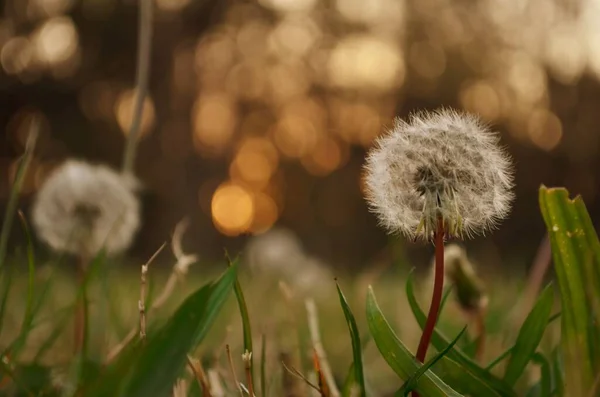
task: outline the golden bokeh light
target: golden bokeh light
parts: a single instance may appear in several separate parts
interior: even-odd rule
[[[465,82],[459,93],[459,100],[462,106],[469,111],[478,114],[484,119],[491,122],[499,119],[502,115],[503,110],[501,105],[501,101],[496,89],[492,83],[482,80]]]
[[[64,14],[70,10],[73,6],[76,0],[31,0],[31,5],[36,11],[40,11],[45,16],[56,16]]]
[[[236,124],[236,112],[235,105],[230,96],[225,93],[213,93],[209,94],[204,94],[198,97],[192,109],[193,138],[196,149],[202,154],[215,155],[219,155],[229,146],[235,130]]]
[[[269,46],[271,50],[282,58],[290,56],[299,57],[305,56],[313,47],[321,36],[321,32],[318,26],[313,19],[306,16],[291,15],[281,20],[277,26],[272,31],[268,39]]]
[[[253,234],[259,234],[268,231],[276,222],[279,216],[279,209],[274,199],[268,195],[262,192],[258,192],[254,194],[254,204],[255,212],[253,221],[249,229]]]
[[[411,45],[409,53],[409,61],[411,66],[417,74],[426,79],[436,79],[442,75],[446,68],[446,56],[442,47],[434,42],[430,41],[423,41],[421,42],[417,42]]]
[[[19,74],[26,70],[32,63],[34,59],[34,49],[32,43],[27,38],[18,36],[12,38],[5,43],[0,52],[0,61],[5,72],[10,75],[13,74]]]
[[[238,64],[232,67],[226,79],[226,88],[232,95],[243,100],[259,100],[264,96],[267,86],[266,64],[258,61],[247,61]]]
[[[554,149],[561,141],[563,134],[561,120],[553,113],[546,109],[536,109],[530,116],[528,122],[528,133],[531,140],[534,144],[543,150],[550,151]]]
[[[158,9],[163,11],[170,12],[176,12],[180,11],[190,3],[190,0],[155,0],[156,5]]]
[[[348,158],[348,154],[344,155],[343,151],[342,144],[332,137],[324,137],[319,140],[314,149],[305,155],[302,159],[302,163],[308,172],[316,176],[324,176],[329,174],[340,167],[343,163]]]
[[[405,74],[405,68],[399,45],[384,41],[369,35],[357,35],[347,37],[341,40],[331,53],[328,64],[329,79],[334,86],[352,89],[375,90],[387,90],[403,85]]]
[[[211,213],[213,222],[219,231],[224,234],[230,236],[235,236],[248,231],[254,219],[255,213],[255,207],[252,193],[243,187],[239,185],[229,182],[225,182],[219,186],[212,196],[211,207]]]
[[[122,131],[125,135],[129,134],[136,100],[136,90],[123,90],[119,96],[114,107],[114,110],[118,124]],[[155,115],[154,105],[152,100],[148,95],[144,98],[143,109],[143,114],[140,126],[139,136],[142,137],[146,135],[154,125]]]
[[[269,68],[268,73],[269,92],[272,102],[277,105],[291,101],[307,93],[311,86],[311,81],[306,66],[300,62],[281,62]]]
[[[546,77],[546,73],[539,63],[533,57],[526,53],[522,52],[509,52],[504,54],[504,58],[506,65],[506,69],[504,72],[506,81],[508,85],[517,96],[518,100],[527,103],[532,104],[542,100],[546,93],[547,88]]]
[[[240,146],[230,166],[230,175],[233,180],[239,179],[242,182],[257,186],[265,186],[269,181],[277,169],[279,160],[279,155],[277,150],[271,141],[265,138],[256,137],[244,140]]]
[[[314,7],[318,0],[259,0],[259,3],[266,7],[270,8],[277,11],[286,13],[297,12],[305,12],[310,10]]]
[[[71,18],[62,16],[48,19],[38,30],[33,39],[37,56],[39,60],[50,65],[55,65],[69,61],[77,53],[79,44],[78,34],[74,24]]]
[[[553,76],[558,80],[564,84],[571,84],[576,82],[583,73],[587,62],[586,56],[585,45],[580,39],[576,28],[569,26],[558,26],[550,31],[545,50],[545,57]]]

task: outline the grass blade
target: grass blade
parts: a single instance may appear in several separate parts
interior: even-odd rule
[[[547,326],[553,304],[553,291],[550,285],[544,289],[534,307],[529,314],[519,332],[505,371],[503,379],[510,384],[514,385],[523,373],[527,365],[535,353]]]
[[[372,288],[369,287],[367,298],[367,321],[373,338],[381,354],[390,367],[402,379],[406,380],[416,373],[421,365],[397,337],[389,325],[382,313],[376,301]],[[444,382],[436,375],[430,372],[426,372],[417,382],[416,388],[423,396],[434,397],[458,397],[462,395],[457,392]]]
[[[360,397],[366,397],[365,383],[362,358],[362,349],[359,331],[353,314],[341,289],[338,283],[336,281],[336,285],[339,298],[349,330],[351,340],[353,355],[353,361],[354,379],[359,389],[359,393]]]
[[[234,289],[241,317],[243,329],[243,343],[244,351],[253,352],[253,345],[250,320],[246,302],[238,277],[235,279],[234,285]],[[249,358],[251,375],[254,384],[254,367],[253,363],[254,357],[253,353]],[[239,260],[237,257],[233,262],[229,259],[229,266],[238,266]]]
[[[586,395],[592,389],[595,376],[600,370],[600,243],[581,197],[570,200],[566,189],[549,189],[542,186],[539,193],[540,208],[548,231],[552,248],[553,260],[560,291],[562,308],[561,325],[561,346],[564,359],[566,389],[570,395]]]

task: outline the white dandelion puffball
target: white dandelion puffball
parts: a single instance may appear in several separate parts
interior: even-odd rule
[[[115,254],[126,250],[130,245],[140,225],[140,205],[135,193],[137,186],[135,180],[130,176],[124,176],[105,166],[93,165],[77,160],[68,160],[50,175],[38,192],[33,205],[32,214],[33,224],[39,237],[53,249],[57,251],[92,257],[104,247],[107,254]]]
[[[513,196],[512,190],[513,178],[510,159],[500,146],[497,134],[490,131],[474,116],[447,109],[442,109],[434,112],[425,112],[412,115],[408,123],[397,118],[393,129],[377,140],[366,161],[366,197],[371,209],[378,217],[381,224],[392,232],[400,232],[410,238],[431,239],[437,228],[438,221],[442,220],[445,234],[461,237],[484,233],[493,228],[508,214]]]

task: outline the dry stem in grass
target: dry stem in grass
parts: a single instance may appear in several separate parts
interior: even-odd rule
[[[207,372],[207,377],[209,384],[211,388],[210,391],[213,397],[225,397],[225,392],[224,388],[221,383],[221,379],[219,375],[219,371],[213,368],[209,368]]]
[[[243,391],[239,382],[236,374],[235,369],[233,362],[229,345],[227,343],[226,347],[226,351],[229,365],[231,374],[236,387],[239,391],[241,397],[244,397]]]
[[[194,376],[202,390],[202,397],[212,397],[210,390],[210,386],[208,382],[200,361],[194,358],[187,354],[187,360],[188,366],[192,372]]]
[[[252,353],[247,350],[242,354],[242,359],[244,363],[245,373],[247,381],[249,394],[251,397],[255,397],[254,390],[253,381],[252,377],[251,368],[252,363],[251,362]]]
[[[181,241],[184,233],[188,226],[189,222],[187,219],[184,219],[176,225],[172,240],[171,246],[177,260],[169,277],[160,295],[153,303],[149,310],[151,312],[158,310],[167,300],[174,290],[177,281],[187,273],[189,266],[197,261],[197,256],[192,254],[185,254],[182,249]],[[113,348],[109,353],[107,357],[107,363],[113,360],[121,351],[136,335],[136,330],[134,327],[122,341]]]
[[[320,367],[330,392],[330,397],[340,397],[340,393],[335,382],[331,368],[327,360],[326,354],[320,338],[319,327],[316,306],[313,299],[310,298],[305,300],[305,304],[307,313],[309,329],[314,350],[319,361]]]
[[[152,256],[146,263],[141,266],[141,272],[140,299],[138,303],[140,316],[140,328],[139,335],[141,340],[145,340],[146,334],[146,310],[145,305],[146,295],[146,287],[147,281],[146,279],[149,266],[165,247],[167,243],[163,243],[161,246]]]

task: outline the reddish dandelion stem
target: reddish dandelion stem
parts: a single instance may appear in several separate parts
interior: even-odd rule
[[[435,235],[435,272],[433,293],[430,308],[426,322],[419,344],[416,357],[419,362],[424,363],[428,347],[438,318],[442,298],[444,279],[444,224],[442,219],[439,218]],[[413,393],[413,397],[419,397],[418,393]]]

